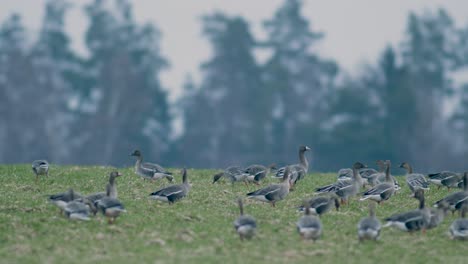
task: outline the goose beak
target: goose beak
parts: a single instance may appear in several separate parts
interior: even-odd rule
[[[119,172],[118,171],[117,176],[122,176],[123,174]]]
[[[309,150],[311,150],[311,148],[307,146],[304,148],[308,151]]]

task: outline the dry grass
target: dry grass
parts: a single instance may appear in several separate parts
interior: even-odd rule
[[[334,211],[323,216],[324,234],[322,239],[316,243],[300,241],[295,229],[295,224],[300,215],[294,209],[305,198],[311,195],[315,187],[336,180],[333,174],[311,174],[296,186],[296,190],[274,208],[260,202],[246,201],[246,212],[256,217],[259,229],[256,239],[242,243],[234,232],[232,224],[238,213],[235,198],[257,188],[256,186],[232,185],[225,183],[211,185],[212,170],[189,170],[189,179],[193,185],[191,192],[187,198],[171,206],[148,199],[148,194],[167,183],[143,181],[128,168],[120,170],[124,175],[117,180],[119,196],[126,206],[128,213],[118,218],[115,225],[108,225],[101,216],[86,222],[71,222],[59,215],[57,209],[47,202],[47,195],[63,191],[71,187],[84,194],[103,191],[111,167],[100,167],[52,166],[50,178],[43,178],[36,184],[29,165],[0,166],[0,263],[93,263],[98,262],[127,263],[131,261],[135,263],[286,263],[308,263],[312,261],[323,263],[390,263],[394,262],[409,263],[441,262],[458,263],[464,262],[468,256],[467,243],[450,240],[447,235],[448,226],[456,218],[450,215],[441,226],[424,234],[409,234],[391,229],[383,229],[380,242],[374,243],[368,242],[360,244],[357,240],[356,225],[360,218],[367,214],[367,203],[361,203],[355,200],[338,212]],[[403,185],[403,190],[385,204],[377,208],[377,215],[381,219],[394,213],[416,208],[417,200],[409,199],[407,187]],[[433,188],[426,194],[429,204],[445,195],[447,191]],[[180,175],[175,178],[180,183]]]

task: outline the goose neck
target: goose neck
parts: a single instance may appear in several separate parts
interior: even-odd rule
[[[300,164],[306,169],[307,172],[308,170],[308,168],[309,164],[305,155],[305,151],[302,151],[302,149],[299,153]]]

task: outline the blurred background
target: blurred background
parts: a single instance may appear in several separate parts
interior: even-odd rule
[[[166,166],[216,168],[237,165],[296,162],[299,144],[311,146],[312,170],[330,171],[349,166],[358,159],[371,165],[377,159],[391,159],[395,163],[407,161],[418,171],[425,172],[445,169],[463,170],[468,157],[468,1],[384,1],[362,0],[346,3],[335,1],[264,0],[258,1],[171,1],[89,0],[85,1],[55,0],[2,1],[0,12],[0,163],[28,163],[35,159],[45,159],[58,164],[93,164],[129,166],[135,161],[128,155],[135,149],[140,149],[147,160]]]

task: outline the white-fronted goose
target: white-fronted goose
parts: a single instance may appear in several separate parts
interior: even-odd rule
[[[118,196],[116,184],[116,178],[122,176],[122,174],[116,171],[114,171],[109,174],[109,181],[107,185],[106,186],[106,190],[109,189],[109,197],[118,199]],[[97,192],[99,193],[94,193],[86,196],[85,199],[86,199],[90,201],[94,204],[97,200],[99,200],[107,196],[107,192]],[[94,214],[96,213],[95,211]]]
[[[248,239],[250,239],[255,235],[256,231],[256,221],[252,216],[248,215],[244,215],[242,198],[238,198],[238,203],[240,212],[240,216],[234,221],[234,227],[236,231],[239,235],[241,240]]]
[[[381,228],[381,224],[379,220],[376,218],[375,213],[375,203],[373,202],[369,202],[369,216],[364,218],[360,220],[357,226],[358,233],[358,237],[359,241],[368,240],[372,240],[376,241],[379,237]]]
[[[136,157],[135,169],[135,173],[140,176],[146,179],[156,180],[164,178],[171,182],[173,181],[173,177],[171,172],[168,171],[161,166],[157,164],[151,163],[146,163],[148,162],[143,163],[143,157],[140,151],[139,150],[135,150],[134,152],[129,155],[132,156]]]
[[[233,184],[236,182],[242,182],[247,183],[249,175],[242,167],[238,166],[231,166],[227,168],[223,171],[223,172],[215,174],[213,177],[213,183],[215,183],[219,181],[223,177],[227,179]]]
[[[386,171],[385,169],[386,177],[386,182],[375,185],[375,186],[363,193],[363,197],[360,199],[361,201],[369,199],[375,201],[380,204],[382,202],[389,199],[395,192],[395,186],[393,180],[390,175],[390,170],[391,164],[389,160],[388,160],[384,163],[386,163]]]
[[[45,160],[36,160],[32,162],[32,169],[36,176],[36,182],[38,179],[39,175],[44,175],[48,176],[49,174],[49,163]]]
[[[413,173],[413,170],[409,163],[405,162],[404,162],[398,167],[405,169],[406,171],[406,182],[413,194],[417,189],[429,190],[429,181],[425,178],[426,177],[422,174]]]
[[[262,165],[253,164],[255,165],[251,165],[246,168],[245,167],[244,173],[248,174],[248,180],[257,184],[267,176],[272,170],[276,169],[276,164],[270,164],[270,165],[266,167]]]
[[[277,170],[276,174],[276,178],[283,178],[284,170],[285,172],[286,167],[289,167],[291,176],[290,180],[291,182],[291,186],[293,186],[307,174],[309,168],[309,164],[305,154],[306,151],[310,150],[310,148],[306,146],[300,146],[299,151],[299,158],[300,162],[298,164],[290,165],[281,168]]]
[[[361,187],[362,186],[363,186],[362,182],[362,178],[359,173],[359,170],[366,167],[365,165],[359,162],[355,162],[352,167],[353,171],[353,177],[352,181],[348,184],[344,186],[340,186],[336,188],[336,195],[341,198],[341,203],[343,204],[348,203],[349,196],[350,197],[356,195],[359,191]]]
[[[449,229],[449,232],[452,239],[463,240],[468,240],[468,219],[465,218],[468,211],[468,203],[464,203],[464,204],[461,209],[461,218],[455,220],[451,225]]]
[[[309,206],[309,210],[311,210],[311,212],[320,216],[326,213],[327,212],[334,206],[337,211],[339,210],[340,204],[338,196],[333,193],[329,195],[323,195],[317,196],[305,201],[305,203]],[[302,205],[298,208],[301,212],[305,211],[305,207],[306,206]]]
[[[126,212],[124,206],[121,201],[115,198],[110,197],[111,193],[111,189],[109,185],[107,185],[106,190],[106,197],[102,198],[102,199],[95,201],[95,207],[104,215],[108,218],[108,223],[111,224],[115,222],[115,220],[121,213]]]
[[[311,240],[315,241],[320,238],[320,237],[322,233],[322,225],[320,220],[310,209],[307,202],[305,202],[304,205],[305,209],[305,213],[299,220],[296,225],[297,229],[298,232],[303,240]]]
[[[191,187],[188,181],[187,171],[185,167],[182,171],[182,178],[183,182],[182,184],[167,186],[169,187],[164,188],[150,194],[150,198],[157,200],[170,203],[171,204],[183,198],[188,194]]]
[[[345,188],[351,185],[355,182],[353,179],[354,178],[353,169],[350,169],[352,173],[351,178],[345,177],[339,177],[338,180],[334,183],[320,187],[319,187],[315,189],[315,193],[321,194],[322,193],[335,193],[340,189]],[[357,178],[361,183],[361,185],[365,185],[363,183],[363,179],[362,179],[359,174]],[[349,169],[340,169],[340,171],[344,174],[348,174],[347,170]],[[365,169],[365,165],[361,165],[364,166]]]
[[[461,191],[450,194],[442,199],[436,202],[434,206],[437,207],[443,202],[447,203],[452,213],[460,209],[464,202],[468,202],[468,172],[465,172],[463,178],[464,189]]]
[[[449,209],[449,205],[445,202],[441,202],[443,203],[440,203],[438,208],[431,208],[430,211],[430,221],[427,227],[427,229],[431,229],[436,227],[440,225],[443,221]]]
[[[462,181],[463,176],[461,174],[453,172],[447,171],[441,171],[443,172],[428,174],[429,181],[434,184],[438,186],[438,190],[439,189],[444,186],[448,188],[449,191],[450,189],[451,188],[458,188],[459,186],[459,182]]]
[[[419,200],[419,209],[393,215],[385,219],[386,223],[383,227],[393,226],[403,231],[412,232],[420,230],[424,232],[429,224],[430,222],[430,210],[425,207],[424,193],[424,189],[419,189],[415,191],[414,197]]]
[[[64,210],[67,204],[68,203],[74,200],[83,197],[78,193],[74,192],[74,190],[70,188],[69,190],[65,192],[52,195],[49,196],[49,201],[55,205],[60,209],[61,214]]]
[[[64,209],[65,214],[69,219],[74,220],[81,220],[86,221],[90,220],[89,216],[91,211],[94,215],[97,211],[94,205],[91,201],[84,198],[82,201],[76,200],[72,201],[68,203],[67,204]]]
[[[283,178],[281,183],[277,184],[272,184],[266,187],[247,194],[248,198],[270,203],[274,208],[276,202],[284,199],[288,195],[290,186],[290,170],[287,166],[283,174]]]

